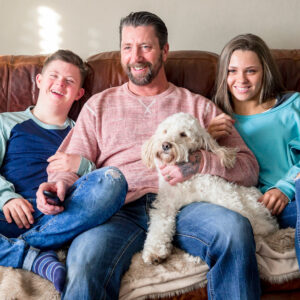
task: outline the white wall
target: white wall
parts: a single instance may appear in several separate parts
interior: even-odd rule
[[[300,49],[300,0],[175,0],[73,0],[0,0],[0,55],[11,54],[30,54],[49,53],[59,48],[68,48],[85,58],[93,54],[103,51],[119,50],[119,40],[118,27],[120,18],[133,11],[146,10],[156,13],[165,21],[169,31],[169,41],[171,50],[205,50],[219,53],[226,42],[237,34],[250,32],[261,36],[271,48],[295,48]]]

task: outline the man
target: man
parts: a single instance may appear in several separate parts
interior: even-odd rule
[[[60,151],[80,154],[95,163],[97,167],[115,164],[124,173],[129,185],[126,203],[109,221],[78,236],[72,243],[68,253],[67,264],[68,271],[66,288],[63,295],[63,299],[118,299],[121,277],[129,267],[132,256],[143,248],[149,219],[148,209],[158,190],[158,183],[156,171],[147,169],[141,162],[141,146],[154,132],[158,124],[168,116],[179,111],[187,112],[199,118],[201,125],[207,127],[210,122],[220,111],[208,100],[185,89],[177,87],[167,81],[164,66],[168,53],[167,28],[160,18],[150,12],[137,12],[129,15],[120,21],[121,63],[129,78],[129,82],[119,87],[112,88],[95,95],[85,104],[74,128],[62,144]],[[259,299],[260,286],[255,253],[255,246],[251,226],[247,219],[236,213],[215,205],[206,203],[193,203],[182,209],[177,218],[177,231],[173,241],[176,246],[195,256],[200,256],[210,267],[208,274],[208,294],[211,299]],[[202,150],[193,155],[193,162],[182,166],[162,166],[160,170],[166,180],[173,184],[186,180],[196,173],[207,173],[246,185],[254,185],[257,180],[258,167],[255,158],[234,129],[231,136],[222,139],[222,145],[239,148],[235,167],[229,170],[225,169],[214,154]],[[56,173],[49,176],[51,181],[64,181],[69,187],[77,177],[71,173]]]
[[[56,249],[82,232],[106,221],[122,204],[126,194],[126,183],[124,178],[115,179],[111,176],[107,176],[107,172],[119,174],[117,170],[109,168],[90,173],[88,177],[84,176],[75,184],[83,188],[92,185],[96,193],[90,195],[88,200],[82,201],[84,195],[77,189],[75,194],[70,190],[68,196],[61,206],[48,204],[44,196],[40,197],[40,205],[36,204],[36,192],[40,184],[48,179],[46,170],[49,156],[56,169],[78,172],[82,175],[90,164],[87,160],[78,156],[71,156],[71,163],[59,168],[59,164],[64,162],[64,153],[54,154],[62,141],[74,125],[73,121],[67,117],[73,102],[79,100],[84,93],[82,86],[86,72],[86,68],[80,57],[68,50],[58,50],[47,58],[44,64],[42,73],[37,75],[36,82],[39,89],[37,104],[21,112],[9,112],[0,114],[0,173],[0,203],[2,211],[0,213],[0,265],[9,267],[22,268],[33,272],[51,281],[59,292],[63,291],[65,280],[65,266],[59,262],[56,253],[51,249]],[[47,186],[48,191],[56,192],[51,186]]]

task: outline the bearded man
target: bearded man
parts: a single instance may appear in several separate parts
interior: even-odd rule
[[[207,127],[211,120],[221,112],[210,100],[174,85],[167,80],[164,66],[169,50],[167,27],[159,17],[149,12],[135,12],[122,19],[120,25],[121,63],[130,80],[121,86],[108,89],[91,97],[82,109],[75,127],[65,140],[59,150],[68,153],[77,153],[95,163],[98,168],[108,165],[118,167],[126,177],[129,186],[125,204],[116,214],[105,223],[78,236],[70,246],[67,262],[67,284],[62,299],[118,299],[121,279],[130,266],[132,256],[143,248],[149,221],[148,210],[158,190],[158,181],[156,171],[147,169],[141,161],[141,146],[154,132],[158,124],[168,116],[181,111],[189,113],[198,118],[202,127]],[[255,253],[255,244],[251,226],[248,220],[240,215],[223,207],[207,203],[201,202],[188,205],[181,210],[177,217],[177,230],[173,241],[176,246],[195,256],[201,257],[210,267],[208,274],[208,294],[210,299],[259,299],[260,286]],[[258,173],[257,162],[234,128],[231,135],[222,139],[221,145],[239,149],[234,167],[229,170],[223,167],[219,159],[215,154],[202,150],[195,154],[191,163],[183,165],[161,166],[160,171],[166,180],[173,184],[184,181],[196,173],[206,173],[248,186],[256,184]],[[70,173],[50,173],[49,181],[63,180],[69,187],[77,179]]]

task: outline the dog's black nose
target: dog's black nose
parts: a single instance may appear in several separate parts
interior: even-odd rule
[[[166,142],[165,141],[162,145],[162,147],[163,151],[167,151],[172,148],[172,145],[170,143]]]

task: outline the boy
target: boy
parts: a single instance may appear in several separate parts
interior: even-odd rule
[[[36,82],[39,89],[39,94],[36,106],[30,107],[22,112],[0,113],[0,175],[0,207],[2,211],[0,215],[0,265],[23,268],[32,271],[53,282],[56,289],[61,292],[64,286],[66,272],[64,265],[59,262],[54,251],[42,252],[38,249],[56,249],[80,233],[106,220],[110,215],[101,216],[97,213],[88,210],[82,205],[85,214],[77,215],[80,208],[74,200],[73,202],[71,191],[68,201],[64,201],[64,205],[52,205],[48,213],[37,209],[36,200],[36,192],[40,184],[48,179],[46,170],[49,160],[55,165],[64,164],[57,170],[77,172],[81,175],[92,166],[87,160],[77,155],[71,155],[71,164],[65,163],[70,156],[59,152],[53,155],[74,124],[72,120],[68,118],[68,113],[73,103],[81,98],[85,92],[82,86],[86,73],[86,68],[80,57],[68,50],[59,50],[46,59],[42,73],[37,75]],[[123,203],[124,187],[123,193],[120,198],[117,190],[116,202],[110,199],[113,206],[111,213],[115,212]],[[97,208],[99,200],[92,197],[91,201],[86,199],[85,204],[93,205]],[[105,184],[111,186],[113,180],[104,180],[101,186],[97,186],[101,190]]]

